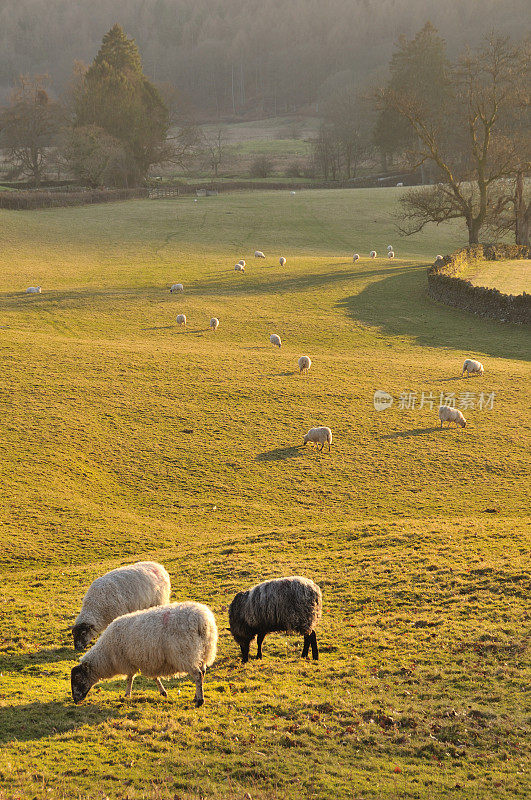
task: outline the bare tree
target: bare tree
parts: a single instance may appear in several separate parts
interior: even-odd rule
[[[203,140],[203,147],[208,165],[216,179],[218,176],[220,167],[227,160],[227,150],[228,140],[225,131],[222,127],[218,127],[214,132],[206,134]]]
[[[9,104],[0,110],[0,141],[8,152],[8,158],[16,169],[32,178],[34,185],[39,186],[44,176],[49,149],[59,131],[63,116],[63,112],[60,105],[50,99],[47,90],[48,80],[47,76],[20,76],[12,93]]]
[[[450,219],[463,218],[467,226],[470,244],[478,244],[481,228],[493,219],[500,181],[515,175],[528,159],[525,152],[529,147],[529,137],[524,136],[522,126],[525,88],[529,67],[527,46],[514,47],[504,38],[490,36],[476,52],[466,54],[450,71],[451,88],[444,112],[435,114],[414,96],[393,91],[385,91],[383,97],[386,104],[407,121],[414,135],[409,157],[413,166],[432,163],[439,181],[437,186],[410,191],[402,200],[402,232],[408,234],[419,232],[429,221],[438,223]],[[498,209],[501,214],[504,204],[500,203]]]

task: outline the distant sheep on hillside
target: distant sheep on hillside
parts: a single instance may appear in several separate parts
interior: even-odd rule
[[[172,285],[170,289],[170,293],[179,292],[183,291],[184,288],[182,283],[176,283]]]
[[[24,291],[27,293],[33,294],[34,293],[41,293],[41,287],[39,286],[30,286]]]
[[[244,273],[245,271],[245,266],[239,262],[235,264],[234,269],[236,271]]]
[[[377,256],[377,252],[374,250],[373,249],[370,253],[370,257],[372,258],[376,258]]]
[[[300,373],[308,372],[311,367],[311,360],[308,356],[302,355],[298,360],[298,364]]]
[[[444,405],[439,407],[439,418],[441,422],[441,429],[444,421],[450,422],[454,422],[458,425],[464,428],[466,425],[466,421],[461,411],[460,410],[447,405]]]
[[[215,332],[219,326],[219,319],[217,318],[211,318],[210,323],[210,328],[214,330]]]
[[[258,250],[256,252],[255,250],[254,256],[257,258],[265,258],[265,256],[263,252]]]
[[[466,359],[463,366],[462,373],[462,378],[466,370],[467,374],[467,377],[470,377],[470,374],[477,374],[482,375],[484,372],[484,368],[481,362],[474,360],[470,359]]]
[[[171,588],[170,576],[161,564],[151,561],[141,561],[112,570],[94,580],[87,590],[82,602],[82,608],[72,627],[75,650],[82,650],[118,616],[149,607],[168,604],[170,596]]]
[[[332,438],[332,433],[330,427],[321,426],[310,429],[307,434],[304,435],[303,440],[305,446],[308,442],[312,443],[321,444],[320,451],[323,450],[325,443],[328,443],[330,453]]]
[[[276,346],[280,348],[282,343],[281,340],[280,336],[276,334],[272,334],[270,337],[270,341],[273,346]]]
[[[353,256],[353,262],[357,262],[360,258],[360,255],[357,253],[356,252]]]
[[[279,262],[280,266],[285,266],[286,262],[286,258],[284,257],[280,257]]]
[[[177,314],[176,320],[177,324],[182,325],[186,325],[187,320],[185,314],[179,314],[178,316]]]

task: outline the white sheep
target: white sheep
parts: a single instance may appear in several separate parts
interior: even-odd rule
[[[236,271],[244,273],[245,271],[245,266],[244,266],[239,262],[235,264],[234,269]]]
[[[374,250],[373,249],[370,253],[370,257],[372,258],[376,258],[377,256],[377,252]]]
[[[296,193],[296,192],[292,190],[291,192],[290,190],[290,195],[294,196]]]
[[[182,325],[186,325],[187,320],[185,314],[179,314],[178,316],[177,314],[176,320],[177,324]]]
[[[238,263],[242,266],[245,267],[246,265],[246,263],[244,259],[240,259],[237,263]]]
[[[258,251],[255,251],[254,256],[257,258],[265,258],[264,252],[256,250]]]
[[[454,422],[458,425],[460,425],[463,429],[466,425],[466,421],[461,411],[460,410],[447,405],[439,406],[439,418],[441,421],[441,429],[443,426],[443,422],[446,421],[450,422]]]
[[[280,257],[279,262],[280,266],[285,266],[286,262],[286,258],[284,257]]]
[[[353,256],[353,262],[357,262],[360,258],[360,255],[357,253],[356,252]]]
[[[392,245],[388,245],[387,248],[388,252],[389,251],[393,250],[393,246]]]
[[[272,334],[270,337],[270,341],[273,346],[277,346],[280,348],[282,343],[281,340],[280,336],[276,334]]]
[[[179,292],[183,292],[184,288],[182,283],[176,283],[172,285],[170,289],[170,293]]]
[[[312,443],[321,444],[320,451],[322,451],[325,443],[328,443],[330,453],[332,438],[332,433],[330,427],[320,426],[315,428],[311,428],[308,433],[304,435],[303,440],[305,446],[308,442]]]
[[[310,357],[303,355],[298,359],[298,363],[299,369],[301,374],[310,370],[311,366],[311,361]]]
[[[437,254],[435,258],[436,263],[437,261],[441,261],[443,260],[443,256],[441,254]]]
[[[195,703],[197,707],[204,703],[203,682],[206,668],[215,661],[218,635],[214,614],[206,605],[189,601],[138,611],[119,617],[112,622],[99,639],[71,671],[72,696],[76,704],[84,699],[92,686],[100,680],[123,676],[127,678],[126,697],[131,697],[133,679],[139,671],[155,680],[162,696],[166,697],[167,693],[160,678],[188,674],[196,684]]]
[[[395,254],[393,250],[389,250],[387,254],[389,259],[394,259]]]
[[[462,373],[462,378],[466,370],[467,374],[467,377],[470,377],[470,374],[477,374],[482,375],[484,372],[484,368],[481,362],[474,360],[470,359],[466,359],[464,363]]]
[[[32,287],[28,287],[25,291],[27,293],[33,294],[34,293],[41,293],[41,287],[39,286],[30,286]]]
[[[219,326],[219,319],[217,318],[211,318],[210,323],[210,328],[215,331]]]
[[[171,590],[170,576],[161,564],[151,561],[141,561],[112,570],[94,580],[86,592],[82,602],[82,608],[72,628],[75,650],[82,650],[117,617],[130,612],[166,604],[169,602]]]

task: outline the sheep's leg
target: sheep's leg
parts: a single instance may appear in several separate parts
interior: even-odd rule
[[[195,682],[196,686],[196,690],[194,700],[196,708],[204,704],[203,686],[204,672],[200,669],[190,676]]]
[[[443,427],[443,421],[441,418],[441,424],[440,426],[442,430]]]
[[[249,653],[250,641],[248,641],[240,645],[241,651],[242,663],[247,663],[249,659]]]
[[[321,446],[319,449],[321,453],[324,447],[324,441],[321,445]]]
[[[309,652],[310,642],[310,637],[308,634],[304,634],[304,643],[302,652],[301,657],[303,658],[307,658]]]
[[[135,675],[127,675],[127,680],[125,696],[127,698],[131,697],[132,693],[132,687]]]
[[[161,695],[166,699],[168,695],[167,691],[163,685],[161,680],[160,678],[156,678],[156,683],[159,689]]]
[[[264,633],[258,633],[257,638],[257,653],[256,658],[258,659],[262,659],[262,644],[266,634]]]
[[[316,634],[313,630],[309,637],[311,645],[312,651],[312,659],[314,660],[318,660],[319,654],[317,643]]]
[[[331,442],[328,442],[329,446],[329,453],[331,450]]]

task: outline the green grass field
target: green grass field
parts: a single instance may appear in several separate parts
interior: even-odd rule
[[[470,280],[473,284],[490,288],[496,288],[503,292],[517,295],[523,292],[531,293],[531,267],[529,259],[489,261],[472,264],[464,271],[460,277]]]
[[[0,798],[259,800],[421,798],[522,798],[529,796],[529,584],[529,334],[522,328],[485,321],[428,300],[425,269],[437,253],[449,253],[463,242],[464,232],[456,226],[434,228],[410,240],[397,237],[392,214],[401,190],[393,190],[238,193],[209,198],[143,201],[34,212],[0,212],[0,345],[2,349],[0,481]],[[148,557],[164,562],[172,577],[174,599],[197,599],[212,605],[220,632],[218,658],[205,681],[205,706],[195,711],[190,680],[168,680],[169,699],[161,699],[153,682],[139,678],[131,701],[124,701],[122,680],[101,683],[79,707],[70,698],[69,673],[77,658],[68,632],[89,581],[112,567]],[[299,573],[314,578],[323,588],[324,614],[318,633],[322,656],[317,664],[300,660],[300,639],[278,634],[265,638],[263,661],[242,666],[227,627],[227,606],[236,591],[270,577]],[[467,428],[439,430],[436,409],[442,392],[466,404]],[[302,434],[317,423],[333,428],[332,454],[302,447]],[[481,358],[486,374],[468,380],[459,378],[465,356]],[[372,395],[381,388],[396,398],[390,410],[375,412]],[[298,376],[297,358],[305,352],[314,362],[308,377]],[[366,258],[373,246],[383,256],[388,242],[395,247],[396,260]],[[416,408],[400,409],[400,394],[416,394]],[[479,409],[480,395],[494,396],[494,407]],[[268,343],[273,331],[284,339],[280,351]],[[243,256],[249,265],[243,276],[232,267]],[[180,311],[189,318],[186,331],[174,324]],[[215,334],[206,329],[211,315],[222,322]],[[42,295],[24,295],[26,286],[41,284]],[[167,290],[177,280],[186,286],[181,296]],[[266,260],[252,258],[255,248],[265,250]]]

